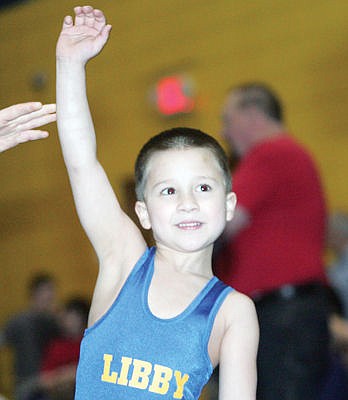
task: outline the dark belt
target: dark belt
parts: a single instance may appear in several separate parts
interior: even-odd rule
[[[308,283],[295,285],[291,284],[286,284],[274,290],[258,294],[252,297],[255,303],[257,304],[275,301],[280,300],[289,300],[298,297],[316,293],[321,292],[325,287],[322,283],[318,282],[310,282]]]

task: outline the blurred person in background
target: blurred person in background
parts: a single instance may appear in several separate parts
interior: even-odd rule
[[[348,213],[340,212],[334,212],[330,215],[328,227],[328,245],[329,249],[332,253],[333,259],[329,265],[327,271],[329,282],[332,288],[333,294],[332,298],[333,312],[330,319],[330,327],[335,342],[342,353],[347,369],[348,367]]]
[[[327,271],[330,283],[342,304],[342,312],[345,319],[348,320],[348,214],[340,212],[335,212],[330,215],[328,227],[328,247],[332,252],[334,257],[333,261],[329,266]]]
[[[31,280],[29,284],[29,305],[27,309],[11,317],[0,332],[0,347],[7,345],[13,350],[14,358],[14,371],[16,399],[27,400],[28,393],[31,393],[31,388],[35,383],[39,374],[44,350],[50,340],[59,334],[59,327],[56,315],[56,283],[53,277],[46,273],[37,273]]]
[[[348,397],[348,214],[341,212],[334,212],[329,216],[328,227],[327,244],[333,258],[329,264],[327,269],[327,273],[330,286],[329,294],[330,306],[330,321],[331,345],[331,361],[330,370],[325,383],[323,394],[321,400],[346,400]]]
[[[260,83],[248,83],[229,90],[223,110],[223,137],[240,160],[232,174],[233,186],[238,199],[234,219],[229,222],[216,250],[215,259],[215,273],[221,280],[254,299],[260,325],[260,342],[258,356],[258,400],[318,400],[320,381],[327,371],[329,340],[326,299],[326,276],[322,259],[325,247],[326,215],[325,199],[318,170],[307,150],[288,134],[283,121],[283,110],[279,99],[267,85]]]
[[[41,368],[40,384],[45,394],[42,398],[46,398],[52,400],[74,400],[76,371],[80,352],[80,345],[84,332],[87,327],[88,316],[90,305],[88,301],[82,297],[74,296],[65,303],[60,315],[61,334],[49,342],[43,357]]]

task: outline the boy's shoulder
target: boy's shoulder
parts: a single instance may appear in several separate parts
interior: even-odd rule
[[[221,313],[228,328],[232,323],[233,325],[240,322],[240,321],[250,317],[253,318],[256,316],[256,312],[254,303],[251,298],[244,294],[236,290],[232,290],[227,296],[221,308]]]
[[[247,296],[233,289],[226,297],[219,311],[215,321],[210,343],[210,356],[214,365],[221,362],[222,358],[228,357],[232,357],[240,348],[244,346],[245,342],[256,343],[258,336],[258,325],[255,307],[253,301]]]

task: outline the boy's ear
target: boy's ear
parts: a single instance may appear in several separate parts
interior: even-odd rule
[[[149,229],[151,228],[151,224],[148,213],[146,204],[145,203],[141,201],[137,201],[135,205],[135,211],[138,217],[139,221],[141,225],[144,229]]]
[[[237,200],[236,195],[234,192],[231,192],[226,195],[226,221],[231,221],[233,217],[236,204]]]

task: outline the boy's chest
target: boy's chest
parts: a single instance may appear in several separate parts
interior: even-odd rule
[[[210,280],[199,277],[190,277],[184,276],[179,278],[177,277],[154,275],[151,282],[148,293],[148,306],[153,315],[159,318],[167,319],[176,317],[185,312],[190,306],[194,306],[195,301],[200,297],[200,294]],[[218,364],[219,360],[220,349],[225,330],[225,325],[222,311],[218,311],[217,315],[214,321],[208,344],[208,353],[211,361],[214,367]]]
[[[154,274],[148,292],[148,298],[147,296],[148,305],[151,311],[156,317],[166,319],[173,318],[183,313],[195,300],[208,282],[208,280],[200,277],[186,276],[182,274],[169,275],[161,274]]]

